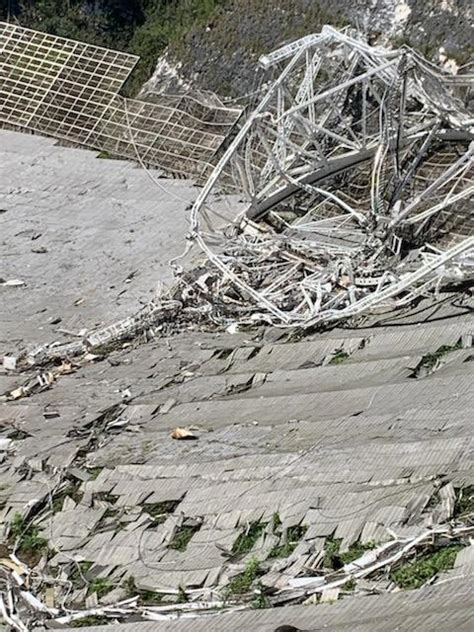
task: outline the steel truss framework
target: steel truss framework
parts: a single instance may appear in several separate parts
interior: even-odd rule
[[[25,128],[139,161],[144,165],[162,168],[171,173],[187,177],[201,175],[209,169],[216,152],[241,113],[241,109],[207,105],[187,96],[159,98],[157,103],[122,98],[118,93],[139,59],[135,56],[54,36],[0,22],[0,122]]]
[[[445,283],[469,278],[474,260],[474,222],[472,210],[474,137],[472,119],[456,92],[455,83],[411,49],[389,50],[376,48],[331,27],[324,27],[321,33],[307,36],[260,59],[262,67],[280,72],[214,170],[192,209],[194,239],[206,254],[210,265],[206,283],[221,309],[210,309],[218,320],[266,320],[281,325],[311,326],[361,314],[370,309],[404,303]],[[200,220],[203,213],[208,217],[208,198],[219,187],[244,191],[248,209],[238,217],[233,234],[211,234]],[[464,76],[462,85],[472,85],[474,77]]]

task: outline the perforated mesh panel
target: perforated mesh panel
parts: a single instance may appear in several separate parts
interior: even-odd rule
[[[1,23],[0,28],[1,55],[0,76],[0,110],[2,119],[8,123],[20,125],[35,130],[80,141],[85,140],[105,108],[109,105],[137,62],[138,57],[41,33],[13,25]]]
[[[241,113],[240,109],[209,106],[188,97],[159,97],[159,104],[124,98],[117,94],[138,60],[136,56],[53,36],[6,23],[0,23],[0,121],[71,141],[133,159],[140,158],[143,163],[187,176],[201,174],[206,170],[214,154]]]

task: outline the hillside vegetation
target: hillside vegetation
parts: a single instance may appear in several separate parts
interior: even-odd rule
[[[0,17],[39,30],[133,53],[142,58],[126,87],[127,95],[135,94],[152,74],[159,56],[168,48],[170,61],[179,63],[184,76],[195,81],[198,86],[224,95],[239,96],[253,89],[255,64],[259,55],[285,42],[318,30],[327,23],[340,27],[349,24],[377,40],[390,41],[397,45],[406,43],[419,49],[427,56],[435,59],[441,45],[461,65],[467,63],[472,53],[472,35],[473,5],[471,0],[402,0],[265,0],[0,0]]]
[[[198,28],[213,16],[223,0],[9,0],[0,0],[0,16],[2,20],[8,19],[23,26],[57,35],[129,52],[140,56],[140,62],[125,90],[130,94],[136,93],[147,78],[152,74],[158,57],[170,43],[179,42],[193,28]]]

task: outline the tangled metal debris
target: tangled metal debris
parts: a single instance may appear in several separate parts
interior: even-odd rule
[[[235,329],[241,324],[265,322],[284,327],[316,327],[407,304],[422,296],[472,280],[474,261],[474,217],[471,209],[473,189],[474,124],[466,105],[474,75],[446,76],[412,49],[388,50],[372,46],[326,25],[320,34],[309,35],[261,58],[259,63],[276,77],[228,147],[192,207],[187,253],[197,245],[206,258],[198,265],[180,267],[175,259],[176,283],[135,315],[86,335],[72,343],[47,345],[29,354],[30,365],[82,355],[142,333],[178,327],[189,322],[209,322]],[[247,205],[231,225],[215,221],[214,201],[220,195],[229,206],[234,198],[236,193]],[[40,378],[12,396],[18,398],[42,386]]]
[[[473,192],[473,121],[463,103],[463,91],[472,84],[473,76],[448,77],[408,47],[393,51],[373,47],[330,27],[324,27],[321,33],[307,36],[260,59],[263,68],[281,71],[217,165],[193,207],[191,237],[207,255],[206,275],[200,275],[201,292],[194,282],[193,290],[214,303],[209,309],[212,317],[220,322],[267,321],[277,325],[306,327],[357,316],[367,311],[404,304],[440,286],[469,279],[474,261],[473,215],[469,205]],[[232,229],[221,233],[209,229],[209,201],[215,191],[233,189],[245,192],[248,208],[238,217]]]

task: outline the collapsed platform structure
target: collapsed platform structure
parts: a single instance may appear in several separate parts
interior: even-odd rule
[[[361,315],[368,310],[410,302],[427,291],[468,279],[473,271],[474,221],[470,206],[473,194],[473,119],[462,99],[472,86],[473,76],[448,77],[409,48],[391,51],[370,46],[332,28],[325,26],[320,34],[307,36],[261,58],[261,66],[277,75],[249,115],[202,188],[191,214],[191,239],[197,242],[209,260],[210,270],[194,288],[214,321],[261,321],[305,327]],[[124,99],[117,94],[136,62],[135,57],[69,41],[4,24],[0,33],[4,54],[0,91],[1,121],[138,159],[141,165],[154,165],[175,173],[202,178],[242,110],[198,105],[191,112],[188,96],[174,104],[156,105]],[[236,193],[250,204],[232,234],[213,231],[206,202],[215,194]],[[183,300],[182,293],[174,291],[171,296]]]
[[[391,51],[370,46],[327,26],[320,34],[308,36],[260,59],[261,65],[277,77],[259,100],[212,171],[193,206],[187,251],[195,243],[206,259],[185,272],[176,262],[177,282],[137,315],[99,331],[87,342],[68,347],[67,353],[82,353],[87,348],[133,335],[167,321],[201,320],[232,327],[260,322],[292,327],[330,326],[338,321],[363,317],[366,313],[403,306],[444,287],[470,282],[473,276],[474,218],[472,211],[474,146],[473,120],[466,106],[473,76],[447,77],[409,48]],[[211,206],[216,198],[234,194],[245,205],[231,225],[224,225]],[[44,357],[43,349],[34,355],[35,361]]]
[[[86,257],[79,274],[92,277],[78,302],[66,292],[75,262],[63,248],[53,252],[56,290],[65,299],[54,343],[8,350],[2,374],[0,493],[4,533],[2,553],[0,611],[9,626],[20,631],[107,624],[119,631],[272,631],[283,622],[310,630],[325,627],[375,632],[388,624],[428,632],[449,618],[446,629],[470,630],[474,560],[472,429],[472,297],[467,287],[472,273],[472,123],[466,105],[472,77],[446,77],[411,50],[386,51],[325,26],[321,34],[309,36],[260,59],[270,74],[240,129],[230,125],[217,150],[204,156],[198,175],[183,162],[190,177],[212,172],[191,208],[190,251],[200,258],[178,260],[171,249],[177,276],[169,288],[134,315],[112,324],[73,331],[78,309],[94,295],[103,298],[95,276],[103,260]],[[137,220],[136,204],[144,205],[142,242],[130,249],[130,260],[146,266],[153,247],[153,192],[150,181],[166,188],[161,172],[146,173],[120,161],[96,161],[90,152],[55,147],[50,139],[3,131],[0,152],[6,157],[10,146],[19,175],[6,176],[1,193],[5,232],[27,277],[23,284],[3,282],[1,292],[29,310],[28,292],[38,289],[33,305],[39,314],[48,308],[36,258],[56,246],[52,211],[71,204],[61,229],[78,240],[84,253],[87,240],[75,211],[90,205],[89,223],[104,212],[104,220],[94,227],[95,244],[107,244],[114,212],[120,207],[120,233]],[[24,43],[1,42],[10,53],[0,80],[2,122],[55,135],[55,124],[40,130],[53,101],[58,123],[66,124],[58,105],[58,91],[45,90],[33,107],[26,77],[49,59],[39,52],[23,63]],[[117,258],[123,280],[116,277],[114,266],[103,265],[102,279],[118,299],[136,279]],[[129,141],[126,155],[147,166],[147,145],[136,149],[127,123],[122,138]],[[115,86],[95,123],[99,128],[118,99]],[[195,196],[191,183],[178,183],[182,208]],[[26,244],[17,222],[36,222]],[[160,219],[178,207],[166,206],[160,193]],[[72,183],[67,192],[55,183],[57,174]],[[92,321],[107,322],[103,312],[90,311]],[[79,94],[67,111],[85,107]],[[23,29],[7,27],[4,33],[23,37]],[[175,440],[178,426],[191,440]],[[425,579],[424,559],[435,572]],[[222,222],[222,205],[232,221]]]
[[[473,119],[462,101],[463,91],[472,87],[473,76],[449,78],[410,49],[390,51],[369,46],[328,26],[320,34],[310,35],[261,58],[260,64],[280,73],[246,121],[204,187],[193,210],[193,235],[211,262],[216,274],[206,281],[211,297],[220,297],[222,318],[261,319],[277,324],[306,327],[361,315],[368,310],[408,303],[429,290],[470,278],[473,270],[474,218],[472,214],[474,137]],[[225,190],[230,183],[245,194],[250,205],[233,235],[208,239],[200,217],[206,210],[206,200],[219,184]]]

